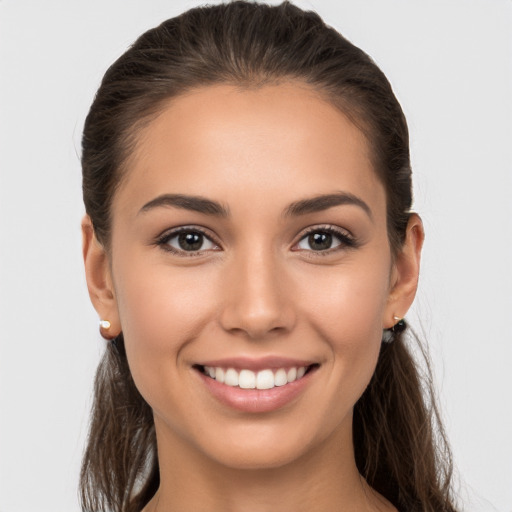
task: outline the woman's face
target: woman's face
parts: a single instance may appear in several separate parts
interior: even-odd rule
[[[388,242],[385,192],[372,167],[368,145],[363,135],[344,115],[305,86],[290,83],[246,90],[227,85],[204,87],[175,99],[142,131],[125,177],[115,196],[112,211],[112,240],[107,285],[113,287],[111,304],[98,309],[124,336],[129,364],[138,389],[154,411],[159,449],[182,450],[192,456],[234,467],[276,467],[298,458],[324,443],[351,439],[352,409],[374,373],[384,328],[391,327],[396,313],[392,290],[397,277]]]

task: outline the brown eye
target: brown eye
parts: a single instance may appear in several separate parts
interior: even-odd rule
[[[327,231],[322,231],[318,230],[310,233],[306,236],[301,239],[297,247],[302,250],[321,251],[325,251],[341,245],[342,242],[340,241],[339,236],[333,234]]]
[[[332,234],[328,233],[315,233],[308,236],[308,242],[310,246],[313,250],[325,250],[331,248],[333,240]]]
[[[197,233],[182,233],[178,235],[177,239],[180,249],[187,251],[196,251],[200,250],[203,244],[204,238],[203,234]]]
[[[205,235],[199,231],[191,230],[181,230],[183,231],[171,233],[164,238],[161,242],[162,245],[167,246],[169,250],[176,253],[193,252],[197,252],[214,249],[218,249],[217,245]]]

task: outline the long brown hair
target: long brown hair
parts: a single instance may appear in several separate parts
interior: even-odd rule
[[[107,71],[85,122],[82,154],[84,202],[98,239],[108,251],[110,236],[110,209],[116,188],[123,179],[125,164],[132,151],[141,127],[159,113],[164,102],[193,88],[222,82],[250,88],[287,79],[309,84],[346,115],[365,133],[371,148],[375,170],[386,190],[388,235],[395,254],[399,251],[404,239],[412,201],[411,174],[407,123],[388,81],[369,56],[323,22],[315,12],[306,12],[287,2],[274,7],[251,2],[236,1],[223,5],[194,8],[145,33]],[[354,443],[357,467],[370,485],[401,510],[429,512],[456,511],[450,493],[451,459],[433,396],[432,382],[427,358],[422,374],[407,347],[408,339],[404,333],[394,333],[393,343],[383,343],[375,374],[354,410]],[[157,490],[159,481],[155,434],[151,409],[138,392],[130,373],[121,335],[114,344],[108,344],[96,375],[94,403],[88,443],[83,461],[80,486],[83,511],[139,512]]]

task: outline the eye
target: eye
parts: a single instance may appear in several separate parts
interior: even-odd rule
[[[347,233],[332,227],[316,227],[309,230],[300,240],[296,246],[298,250],[302,250],[318,252],[329,252],[346,247],[355,247],[355,240]]]
[[[190,253],[186,255],[192,255],[210,250],[217,250],[219,249],[218,245],[214,242],[204,233],[199,229],[186,227],[166,233],[159,238],[158,243],[162,248],[171,252],[182,255],[185,253]]]

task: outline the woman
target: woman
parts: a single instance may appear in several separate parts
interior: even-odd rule
[[[101,334],[111,341],[97,373],[93,419],[82,471],[81,489],[84,510],[161,512],[171,510],[354,510],[455,511],[450,495],[450,461],[434,405],[421,395],[424,385],[407,347],[405,315],[416,292],[423,230],[420,218],[410,211],[412,200],[407,125],[385,76],[367,56],[312,14],[287,3],[275,7],[236,1],[227,5],[193,9],[144,34],[107,72],[86,120],[83,138],[83,189],[87,214],[83,222],[85,268],[91,298],[100,318]]]

